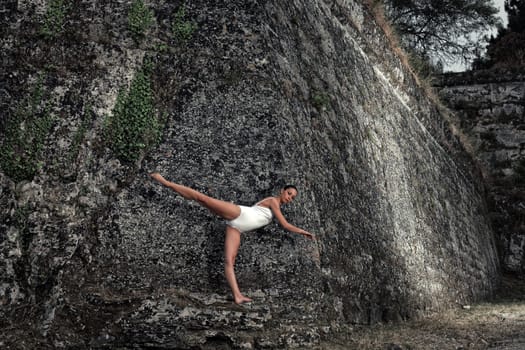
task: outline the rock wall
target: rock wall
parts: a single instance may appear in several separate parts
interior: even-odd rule
[[[505,270],[522,274],[525,272],[525,75],[523,70],[506,70],[502,69],[452,74],[445,75],[440,83],[440,95],[458,113],[460,126],[466,135],[472,151],[482,168],[484,178],[487,184],[491,218],[497,235],[502,265]]]
[[[109,2],[69,1],[64,21],[52,36],[41,34],[52,1],[34,3],[22,1],[1,11],[8,25],[2,27],[1,103],[7,113],[2,125],[2,142],[9,138],[6,120],[22,109],[53,117],[36,174],[31,181],[17,181],[1,172],[1,259],[2,346],[9,348],[275,348],[316,346],[347,334],[350,325],[404,319],[490,296],[498,281],[498,260],[480,185],[472,165],[446,121],[398,59],[365,6],[355,1],[192,1],[185,4],[184,19],[197,25],[189,40],[175,39],[173,23],[182,4],[178,1],[150,2],[154,20],[142,39],[133,38],[127,23],[132,1]],[[276,224],[243,236],[236,269],[242,291],[256,300],[250,307],[233,306],[222,273],[223,222],[200,207],[151,182],[146,174],[156,169],[168,178],[214,196],[246,205],[277,192],[284,183],[295,183],[300,190],[296,202],[282,209],[289,221],[318,235],[317,242],[284,231]],[[120,87],[128,85],[145,58],[153,63],[152,81],[156,111],[165,124],[161,142],[145,157],[133,163],[120,162],[108,148],[104,133],[104,120],[113,110]],[[30,99],[40,89],[43,102],[31,109]]]

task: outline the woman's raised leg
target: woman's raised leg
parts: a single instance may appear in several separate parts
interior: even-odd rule
[[[240,244],[240,232],[237,230],[227,225],[225,236],[225,247],[224,251],[225,257],[224,265],[225,272],[225,276],[230,287],[232,291],[233,297],[236,304],[240,304],[250,302],[253,300],[244,296],[240,291],[237,282],[234,270],[235,261]]]
[[[215,214],[227,220],[232,220],[236,218],[240,215],[240,207],[233,203],[220,200],[210,197],[195,190],[188,187],[171,182],[165,179],[158,173],[153,173],[149,175],[157,181],[165,186],[170,188],[178,193],[183,197],[190,200],[194,200]]]

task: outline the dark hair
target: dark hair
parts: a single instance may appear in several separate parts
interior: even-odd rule
[[[286,184],[283,188],[283,190],[284,190],[291,189],[289,188],[296,190],[294,191],[298,192],[298,190],[296,186],[289,184],[287,186]]]

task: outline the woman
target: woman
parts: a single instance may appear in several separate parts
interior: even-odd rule
[[[279,196],[265,198],[251,207],[240,206],[233,203],[215,199],[190,188],[169,181],[165,179],[158,173],[153,173],[149,175],[163,185],[170,188],[175,191],[183,197],[190,200],[194,200],[215,214],[227,220],[225,240],[225,276],[232,291],[233,297],[236,305],[253,301],[241,293],[237,283],[234,271],[234,265],[240,244],[241,233],[251,231],[271,223],[272,216],[275,216],[280,224],[287,230],[303,235],[311,239],[316,237],[310,233],[287,222],[280,209],[280,205],[291,202],[297,196],[298,192],[295,186],[289,185],[284,187],[280,192]]]

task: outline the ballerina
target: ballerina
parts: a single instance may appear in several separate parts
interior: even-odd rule
[[[296,233],[303,235],[308,238],[315,239],[314,235],[302,229],[287,222],[280,209],[281,205],[289,203],[294,200],[298,193],[297,187],[290,185],[284,186],[280,191],[279,195],[265,198],[250,207],[243,206],[213,198],[188,187],[166,180],[163,176],[158,173],[153,173],[149,175],[161,184],[173,190],[186,199],[195,201],[213,213],[227,220],[225,239],[224,256],[225,262],[224,273],[233,295],[235,304],[250,303],[252,300],[241,293],[238,286],[234,270],[234,266],[240,243],[242,233],[254,230],[269,224],[274,215],[284,229]]]

